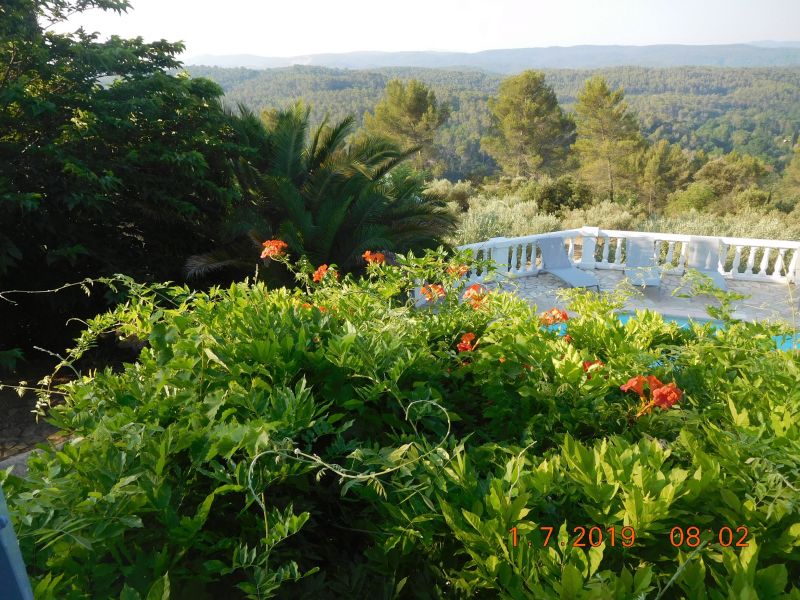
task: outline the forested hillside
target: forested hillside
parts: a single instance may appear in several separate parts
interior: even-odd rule
[[[662,68],[621,67],[597,70],[545,70],[547,83],[553,87],[562,106],[571,112],[578,91],[586,79],[596,74],[603,75],[612,87],[623,87],[627,101],[637,114],[643,134],[652,142],[665,139],[690,150],[748,153],[760,157],[780,170],[788,162],[800,128],[800,67],[772,68],[728,68],[694,67]],[[315,120],[328,113],[333,119],[355,114],[359,120],[380,100],[389,79],[418,79],[431,87],[441,101],[449,103],[452,109],[450,119],[437,133],[436,144],[446,166],[444,173],[450,179],[477,177],[494,172],[495,164],[480,148],[480,139],[489,124],[488,98],[497,91],[502,75],[473,70],[450,70],[407,68],[391,68],[360,71],[301,66],[267,70],[235,69],[195,66],[187,68],[192,75],[208,77],[218,82],[226,91],[226,99],[232,103],[241,102],[255,109],[286,106],[300,97],[311,106]]]
[[[796,42],[781,43],[755,42],[751,43],[702,45],[688,44],[661,44],[637,46],[611,45],[586,45],[493,49],[476,52],[409,51],[383,52],[377,51],[312,54],[288,57],[269,57],[253,55],[203,55],[186,58],[186,64],[228,67],[247,67],[257,69],[276,68],[300,65],[352,69],[370,69],[404,67],[449,69],[458,68],[475,68],[498,73],[515,74],[527,69],[602,68],[630,65],[653,67],[703,66],[726,67],[780,67],[800,64],[800,49]]]

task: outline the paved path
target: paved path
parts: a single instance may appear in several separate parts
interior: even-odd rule
[[[3,393],[0,397],[0,412],[2,416],[0,420],[0,460],[30,449],[56,432],[56,428],[40,419],[37,424],[35,416],[31,411],[36,400],[31,392],[21,399],[14,393]]]
[[[800,328],[800,305],[795,284],[774,283],[728,280],[729,290],[749,296],[743,300],[734,303],[734,317],[750,321],[760,320],[783,321]],[[715,298],[708,296],[698,296],[691,298],[680,298],[672,294],[680,285],[681,277],[677,275],[663,275],[661,288],[649,288],[643,293],[639,287],[626,305],[626,310],[649,309],[668,315],[697,318],[709,318],[705,308],[709,304],[719,306]],[[507,291],[515,291],[542,310],[564,305],[558,298],[556,293],[565,287],[561,280],[547,273],[542,273],[537,276],[522,277],[505,281],[500,286]],[[621,270],[597,270],[588,271],[597,277],[602,291],[614,290],[626,278]]]
[[[10,467],[12,467],[12,474],[21,477],[27,476],[27,460],[31,452],[32,451],[26,451],[1,461],[0,462],[0,471],[4,471]]]
[[[36,403],[35,393],[27,392],[21,398],[15,390],[6,386],[17,385],[21,377],[11,375],[0,381],[3,386],[0,390],[0,469],[4,470],[9,466],[14,466],[14,474],[24,475],[27,456],[35,446],[49,440],[57,443],[63,440],[57,435],[57,428],[45,422],[43,418],[36,419],[36,415],[32,412]],[[53,365],[34,365],[25,377],[28,382],[37,381]]]

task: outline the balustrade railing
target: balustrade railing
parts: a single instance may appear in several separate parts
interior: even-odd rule
[[[654,253],[656,264],[668,272],[681,273],[685,270],[688,244],[693,237],[719,241],[718,271],[726,278],[736,280],[784,282],[797,283],[800,278],[800,242],[796,241],[706,236],[613,230],[604,230],[594,227],[583,228],[512,238],[500,237],[459,247],[463,249],[472,249],[477,258],[494,260],[498,274],[513,277],[521,277],[538,274],[542,264],[538,241],[555,237],[563,239],[570,259],[577,267],[585,269],[626,269],[626,239],[641,237],[649,237],[655,240]],[[488,273],[478,270],[470,274],[471,281],[483,281]]]

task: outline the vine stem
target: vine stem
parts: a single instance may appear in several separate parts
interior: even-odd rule
[[[7,294],[38,294],[55,293],[74,287],[85,287],[98,282],[105,283],[114,279],[104,279],[106,278],[95,279],[87,278],[79,282],[73,282],[65,284],[59,287],[45,290],[8,290],[0,292],[0,299],[17,306],[18,303],[6,297]]]
[[[696,555],[708,544],[708,539],[695,549],[679,567],[667,583],[664,588],[662,588],[654,600],[660,600],[664,594],[673,584]]]
[[[430,404],[439,409],[444,413],[447,420],[447,430],[440,442],[428,451],[415,458],[374,473],[361,473],[323,460],[318,456],[305,453],[298,448],[294,449],[292,453],[281,450],[266,450],[259,453],[252,459],[248,471],[248,488],[266,516],[267,510],[263,498],[263,491],[260,498],[254,489],[252,477],[256,462],[262,457],[270,454],[308,464],[313,464],[323,469],[328,469],[342,478],[360,481],[373,480],[419,461],[430,455],[443,446],[444,442],[449,438],[451,431],[451,420],[445,408],[431,400],[416,400],[405,406],[405,419],[408,420],[408,414],[412,405],[420,403]]]

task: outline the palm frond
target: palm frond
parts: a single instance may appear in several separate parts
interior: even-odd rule
[[[311,172],[327,161],[335,154],[343,149],[348,135],[350,134],[355,124],[355,120],[353,116],[348,116],[331,127],[326,126],[324,122],[317,130],[315,137],[319,139],[319,144],[312,146],[310,154],[308,167]]]
[[[271,133],[273,141],[271,169],[295,181],[304,176],[303,148],[307,135],[311,108],[305,107],[298,103],[289,109],[278,112],[275,126]]]
[[[320,140],[323,136],[323,134],[328,128],[327,124],[329,117],[327,113],[322,122],[315,128],[308,150],[306,151],[307,157],[307,165],[309,171],[313,171],[317,163],[316,156],[318,153],[318,148],[320,145]]]
[[[224,251],[214,251],[208,253],[193,255],[187,258],[184,269],[187,279],[200,279],[220,270],[230,267],[246,267],[256,265],[256,259],[249,263]]]
[[[362,254],[366,250],[386,250],[402,252],[438,246],[455,220],[441,200],[424,197],[420,177],[396,171],[417,149],[401,149],[396,143],[381,137],[360,135],[349,141],[355,122],[352,116],[330,125],[326,120],[311,131],[309,109],[299,103],[290,108],[272,113],[268,128],[252,111],[240,106],[235,128],[237,137],[248,141],[249,150],[234,164],[232,169],[241,200],[228,214],[229,223],[223,230],[223,237],[241,237],[253,227],[288,242],[292,253],[301,254],[316,262],[335,262],[344,270],[363,268]],[[216,252],[191,258],[186,267],[193,273],[204,273],[243,262],[225,253]],[[238,248],[237,255],[249,258],[262,240],[251,238],[248,248]]]

